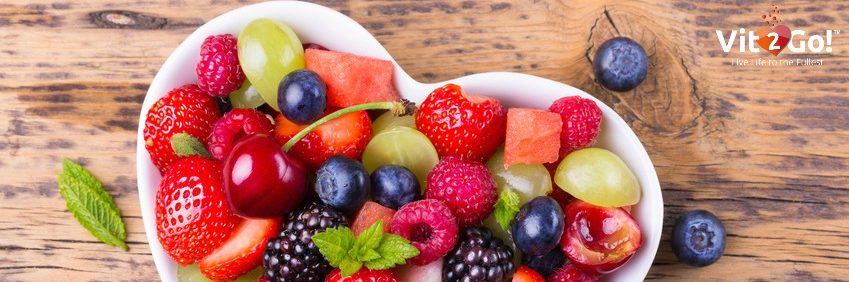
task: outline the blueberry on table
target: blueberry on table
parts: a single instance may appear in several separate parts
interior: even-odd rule
[[[725,239],[726,233],[723,225],[716,216],[709,212],[704,210],[695,210],[682,214],[677,220],[673,230],[671,239],[673,251],[680,261],[688,265],[701,267],[709,265],[717,261],[723,254],[725,247]]]
[[[645,79],[648,69],[648,60],[644,49],[635,41],[629,38],[623,37],[617,37],[606,41],[599,48],[593,61],[593,69],[595,76],[602,85],[606,88],[615,91],[628,91],[635,88]]]
[[[280,111],[286,118],[298,124],[308,124],[319,118],[325,111],[327,102],[326,91],[326,85],[315,72],[305,69],[299,69],[286,75],[279,84],[277,100]]]
[[[372,187],[371,195],[376,202],[384,206],[397,210],[402,206],[417,199],[421,190],[417,177],[409,170],[403,166],[395,165],[384,165],[377,168],[371,175]]]
[[[315,190],[322,202],[328,205],[350,214],[357,210],[364,204],[368,197],[370,188],[369,175],[361,163],[341,155],[336,155],[325,161],[317,171],[316,175]]]

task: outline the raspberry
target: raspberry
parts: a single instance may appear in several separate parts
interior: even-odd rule
[[[497,197],[496,184],[486,167],[480,163],[463,160],[457,157],[445,157],[431,170],[427,180],[426,198],[439,200],[446,204],[457,218],[459,225],[465,227],[475,225],[483,221],[493,210]]]
[[[245,76],[239,64],[237,49],[236,45],[237,41],[233,35],[227,34],[221,34],[207,37],[201,46],[200,55],[200,60],[196,67],[196,72],[198,79],[198,86],[209,95],[221,97],[229,95],[229,93],[240,88],[245,79]]]
[[[214,123],[207,147],[215,160],[223,160],[227,157],[237,141],[242,137],[257,134],[268,134],[272,131],[273,126],[268,118],[262,113],[253,109],[233,109]]]
[[[390,270],[371,270],[364,267],[352,275],[347,277],[342,277],[340,269],[336,269],[332,272],[326,277],[325,282],[363,282],[367,281],[378,282],[398,282],[398,279],[394,272]]]
[[[583,148],[588,147],[594,143],[598,135],[602,118],[602,112],[593,100],[583,98],[576,96],[570,96],[561,98],[553,102],[548,111],[560,114],[563,122],[561,134],[561,157],[573,151]]]
[[[409,260],[416,265],[422,266],[434,261],[445,255],[452,249],[458,238],[458,227],[454,217],[448,207],[438,200],[427,199],[406,204],[396,212],[390,224],[390,231],[407,239],[420,251],[419,255]]]
[[[586,273],[578,269],[572,264],[567,264],[553,272],[547,281],[554,282],[596,282],[599,280],[593,276]]]

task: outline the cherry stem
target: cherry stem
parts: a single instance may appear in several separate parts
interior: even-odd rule
[[[314,129],[334,119],[353,112],[367,110],[389,110],[396,116],[412,115],[416,110],[415,104],[405,99],[401,99],[400,101],[380,102],[376,102],[368,103],[352,106],[336,111],[321,118],[300,131],[285,144],[283,145],[282,150],[287,151]]]

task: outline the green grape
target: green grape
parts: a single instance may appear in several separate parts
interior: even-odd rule
[[[622,159],[608,150],[597,148],[587,148],[570,153],[558,165],[554,178],[557,185],[578,199],[597,206],[608,207],[620,207],[633,205],[639,202],[641,194],[640,185],[635,176]]]
[[[538,196],[544,196],[551,192],[552,188],[551,179],[547,169],[542,164],[516,164],[512,165],[508,168],[504,168],[504,153],[503,148],[493,154],[487,162],[487,167],[496,183],[499,193],[505,189],[510,189],[518,194],[521,205]]]
[[[297,35],[287,26],[269,19],[258,19],[251,22],[243,29],[238,38],[238,55],[241,67],[248,79],[266,102],[276,110],[279,110],[277,102],[278,88],[280,81],[290,72],[305,67],[303,47]]]
[[[177,272],[178,282],[214,282],[211,280],[206,277],[201,273],[197,264],[194,264],[186,266],[178,266]],[[263,267],[258,267],[250,272],[239,277],[235,282],[254,282],[258,280],[263,274]]]
[[[263,104],[265,104],[265,100],[260,96],[255,87],[252,86],[250,82],[246,80],[243,84],[241,88],[229,94],[230,100],[234,108],[257,108]]]
[[[405,167],[412,171],[417,177],[422,189],[425,189],[427,176],[431,170],[437,163],[439,159],[436,151],[434,147],[426,136],[415,129],[402,126],[395,126],[377,134],[372,138],[365,148],[362,158],[363,164],[370,174],[381,165],[390,164],[400,165]]]
[[[416,129],[414,117],[411,115],[403,116],[399,117],[388,111],[381,115],[372,123],[372,127],[375,134],[379,133],[384,130],[389,129],[395,126],[403,126],[412,128]]]

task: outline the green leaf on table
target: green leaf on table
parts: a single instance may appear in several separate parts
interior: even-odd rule
[[[126,232],[121,216],[120,211],[111,196],[103,188],[101,183],[88,171],[78,164],[68,159],[63,159],[63,172],[59,174],[58,179],[59,192],[65,200],[67,208],[83,227],[99,240],[109,245],[119,247],[126,251],[128,248],[125,242]]]
[[[171,146],[177,156],[183,157],[195,155],[199,155],[206,158],[210,158],[210,154],[206,149],[204,144],[194,137],[186,133],[177,133],[172,136],[170,140]]]
[[[494,207],[494,212],[495,218],[499,225],[505,230],[509,230],[509,226],[515,215],[519,210],[519,198],[516,193],[509,189],[504,189],[499,195],[499,197]]]

